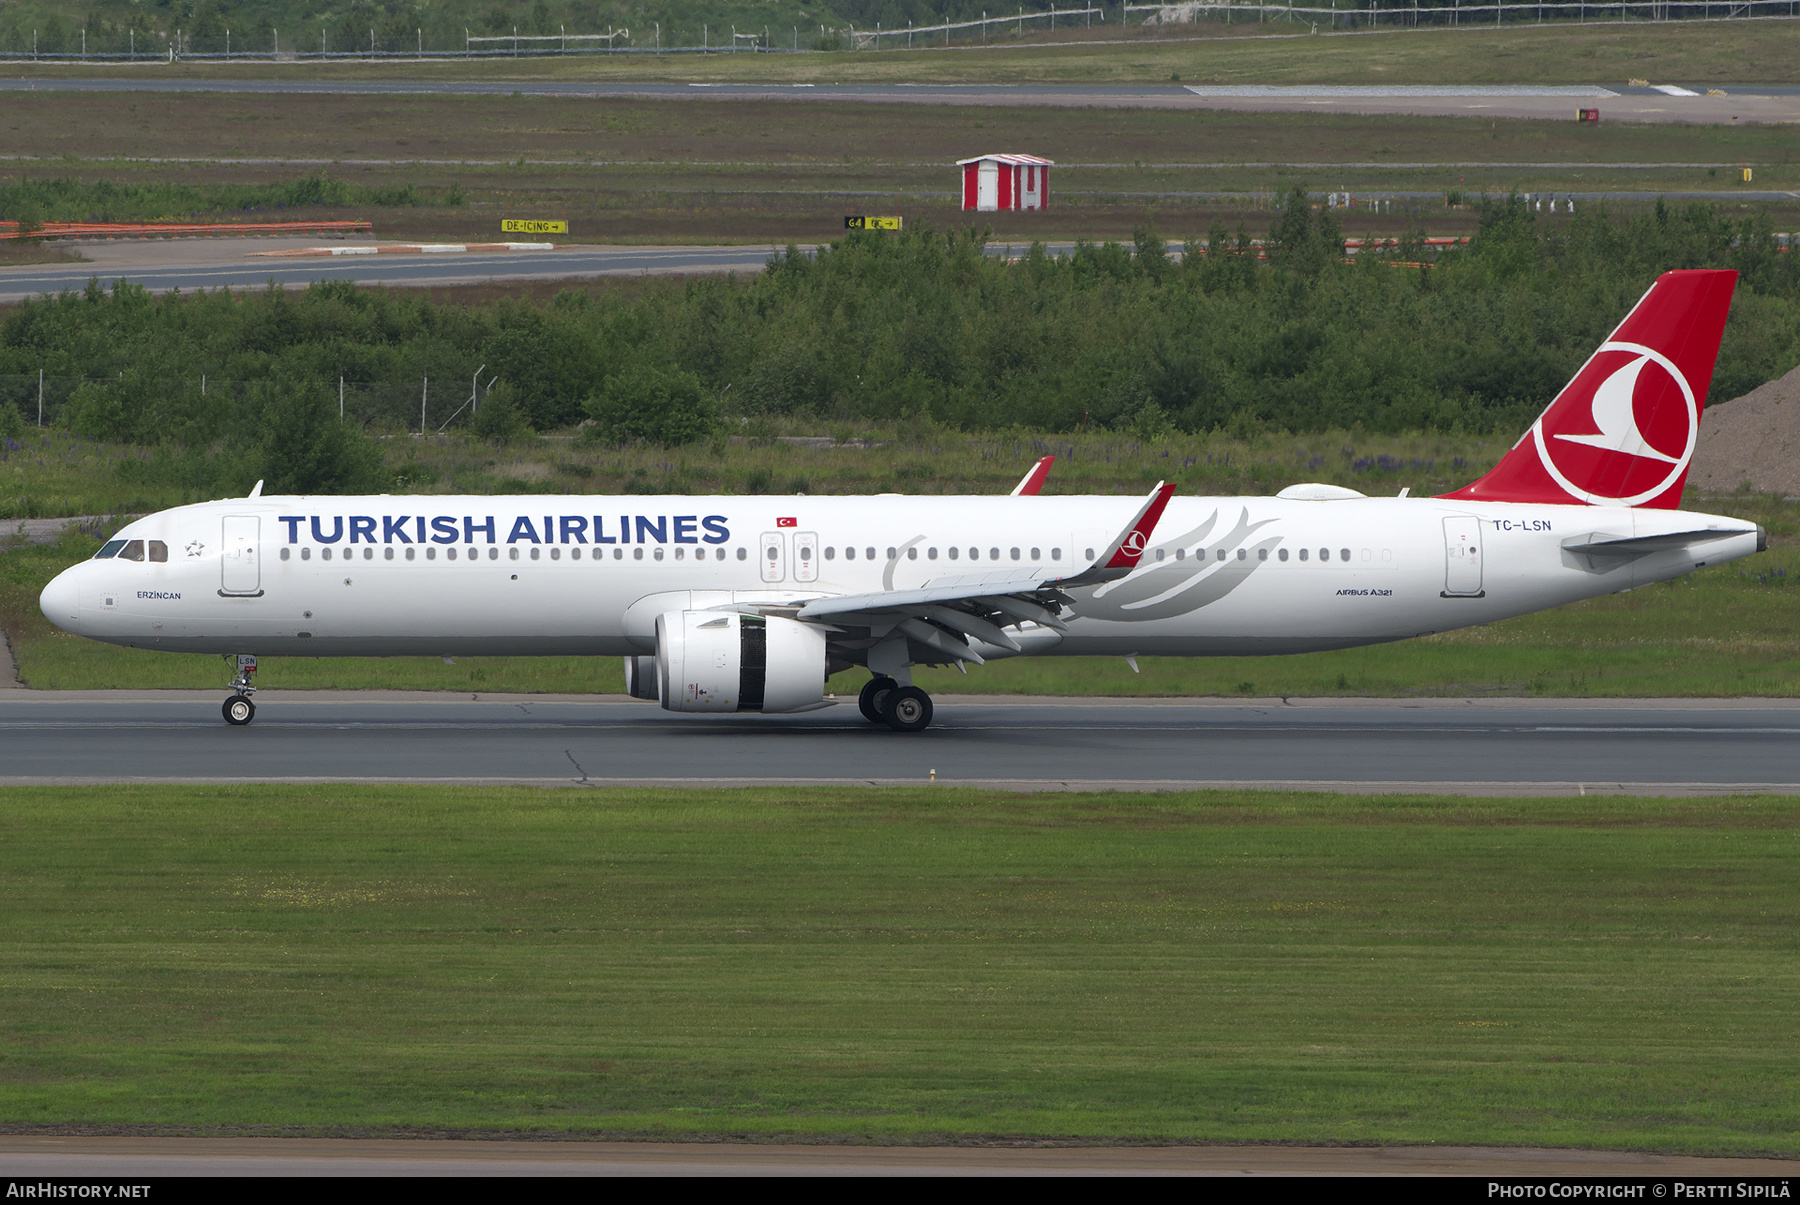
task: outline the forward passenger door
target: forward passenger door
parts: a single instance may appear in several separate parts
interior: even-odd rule
[[[221,565],[222,571],[220,594],[224,596],[260,596],[259,532],[260,521],[258,516],[223,516],[222,523]]]

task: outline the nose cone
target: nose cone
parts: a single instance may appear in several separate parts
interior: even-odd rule
[[[80,632],[79,586],[77,579],[78,566],[63,571],[47,585],[40,595],[40,609],[47,619],[61,629],[76,634]]]

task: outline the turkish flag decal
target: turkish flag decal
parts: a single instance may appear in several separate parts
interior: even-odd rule
[[[797,527],[797,518],[793,517],[778,517],[775,524],[779,528],[792,528]]]

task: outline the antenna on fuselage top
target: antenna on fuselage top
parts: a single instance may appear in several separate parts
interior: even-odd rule
[[[249,498],[256,498],[260,497],[264,483],[263,479],[259,479],[255,484],[247,496]]]

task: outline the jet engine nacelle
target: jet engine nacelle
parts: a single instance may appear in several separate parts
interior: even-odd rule
[[[820,628],[796,620],[718,611],[671,611],[658,616],[656,623],[658,685],[661,705],[666,710],[688,712],[760,711],[766,713],[805,711],[828,705],[823,697],[826,672],[826,635]]]

